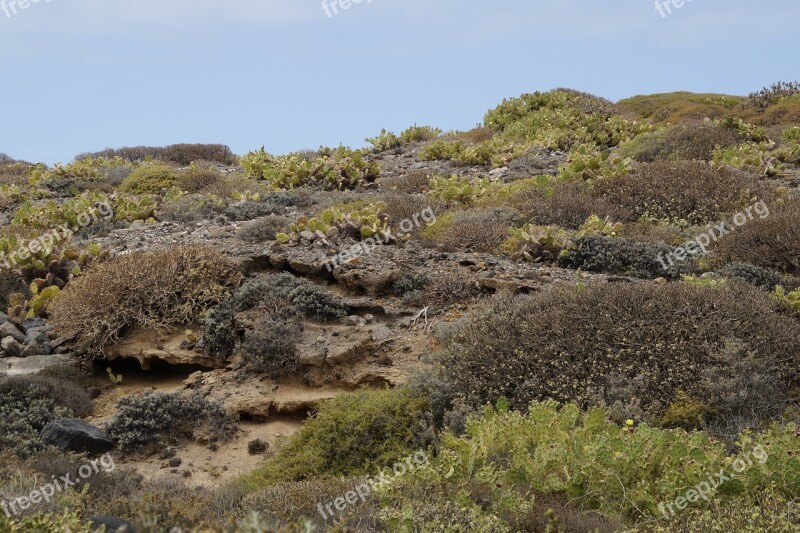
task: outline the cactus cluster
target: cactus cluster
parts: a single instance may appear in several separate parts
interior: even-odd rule
[[[374,181],[380,174],[380,165],[376,162],[369,162],[364,159],[362,152],[342,147],[334,149],[321,149],[314,158],[299,154],[292,154],[285,156],[272,156],[263,147],[258,151],[250,152],[241,158],[241,163],[248,177],[266,181],[274,190],[291,189],[302,186],[314,186],[329,190],[347,190]]]
[[[279,244],[283,244],[318,241],[324,243],[334,242],[348,237],[358,240],[369,238],[377,238],[386,241],[394,240],[390,229],[389,219],[384,212],[385,208],[384,204],[380,202],[376,204],[368,204],[350,208],[346,207],[332,207],[325,210],[314,217],[301,216],[293,223],[289,227],[287,232],[280,233],[276,236],[276,240]]]

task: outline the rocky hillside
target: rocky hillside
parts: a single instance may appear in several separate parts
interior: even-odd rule
[[[371,149],[325,148],[277,156],[262,148],[237,157],[222,144],[124,148],[77,156],[70,164],[47,166],[0,155],[0,497],[0,531],[89,531],[100,526],[145,531],[429,531],[800,531],[798,517],[787,511],[800,495],[798,408],[800,330],[800,87],[782,82],[746,97],[681,93],[640,96],[617,102],[566,89],[509,98],[485,114],[482,126],[461,133],[420,126],[367,139]],[[75,486],[38,489],[71,472]]]

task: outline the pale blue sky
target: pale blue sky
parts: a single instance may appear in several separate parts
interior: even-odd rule
[[[126,145],[161,145],[180,142],[221,142],[240,153],[262,146],[275,153],[341,143],[355,147],[384,127],[397,131],[415,122],[450,129],[467,129],[482,120],[483,112],[508,96],[566,86],[617,99],[636,94],[682,90],[745,94],[775,81],[800,79],[800,3],[796,0],[692,0],[662,19],[651,0],[365,0],[330,18],[317,0],[42,0],[6,17],[0,4],[0,96],[2,100],[0,150],[14,157],[51,163],[70,160],[76,153]]]

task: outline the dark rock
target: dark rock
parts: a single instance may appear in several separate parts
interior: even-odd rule
[[[92,518],[92,530],[100,530],[101,532],[114,533],[135,533],[135,528],[131,523],[125,520],[109,516],[97,515]]]
[[[62,419],[47,424],[42,430],[40,436],[44,443],[54,446],[64,451],[85,452],[96,454],[107,452],[114,447],[114,442],[107,434],[98,428],[80,419]]]
[[[15,340],[20,343],[25,343],[25,335],[16,327],[10,322],[6,322],[1,324],[0,325],[0,338],[11,337]]]
[[[169,460],[169,466],[172,468],[176,468],[182,465],[182,459],[178,457],[174,457]]]
[[[20,324],[20,328],[23,332],[27,332],[30,329],[42,327],[46,325],[46,320],[39,318],[29,318]]]
[[[42,344],[50,340],[47,334],[37,329],[30,329],[26,331],[26,344],[34,343],[37,344]]]
[[[2,312],[0,312],[0,323],[4,323],[10,321],[10,317],[6,314]]]
[[[43,355],[50,355],[54,352],[53,351],[52,347],[49,341],[42,343],[41,348],[41,350]]]

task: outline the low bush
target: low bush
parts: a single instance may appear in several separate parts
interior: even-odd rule
[[[19,376],[0,379],[0,450],[11,450],[20,456],[27,456],[44,448],[38,434],[48,423],[61,418],[74,417],[84,417],[90,414],[92,407],[91,400],[86,390],[77,384],[62,378],[55,378],[44,376]]]
[[[480,295],[481,291],[477,284],[477,280],[474,275],[456,271],[449,270],[438,274],[430,280],[425,289],[420,295],[420,302],[432,306],[434,310],[440,310],[454,303],[469,300]]]
[[[226,203],[223,199],[213,195],[209,195],[201,193],[183,194],[179,194],[174,197],[172,193],[167,196],[158,209],[157,216],[159,220],[167,220],[181,222],[193,222],[201,220],[211,220],[215,218],[226,211]]]
[[[302,481],[277,483],[260,489],[246,496],[237,509],[237,515],[243,520],[256,511],[268,523],[281,526],[305,519],[311,520],[320,532],[329,530],[330,523],[323,519],[319,512],[319,504],[327,504],[346,494],[365,482],[366,478],[354,477],[335,479],[311,479]],[[379,518],[380,510],[380,501],[371,496],[366,503],[360,501],[345,512],[337,513],[337,526],[345,528],[352,524],[353,529],[375,531],[382,524]]]
[[[763,110],[785,98],[800,95],[800,82],[785,82],[781,81],[773,84],[749,95],[749,99],[752,105]]]
[[[442,130],[436,127],[424,126],[418,126],[416,125],[412,126],[401,132],[400,136],[400,140],[404,143],[408,144],[412,143],[430,141],[437,139],[442,134]]]
[[[442,375],[455,394],[476,407],[506,396],[515,409],[523,409],[533,400],[554,399],[561,402],[577,401],[581,406],[608,405],[619,417],[657,421],[679,390],[709,406],[719,404],[723,395],[707,391],[698,378],[704,371],[727,373],[730,361],[720,355],[726,347],[726,339],[735,339],[769,366],[779,369],[783,390],[790,390],[798,380],[796,364],[800,323],[785,313],[769,294],[746,285],[730,282],[712,287],[679,283],[661,285],[648,283],[591,285],[583,289],[559,288],[516,299],[500,298],[468,318],[441,339],[445,348],[440,357]],[[787,398],[778,396],[767,400],[781,405]],[[752,316],[764,317],[754,322]]]
[[[413,170],[401,175],[386,178],[381,181],[382,188],[408,194],[426,192],[431,178],[433,176],[429,170],[420,169],[422,170]]]
[[[720,168],[701,162],[677,161],[638,165],[629,175],[596,182],[593,195],[630,212],[629,220],[635,220],[642,216],[700,224],[719,221],[726,215],[751,203],[753,197],[768,198],[767,193],[755,178],[745,173],[724,168]]]
[[[735,279],[767,291],[772,292],[776,286],[792,287],[795,283],[778,273],[771,270],[746,263],[731,263],[726,265],[717,271],[721,275],[730,279]]]
[[[629,143],[620,148],[620,153],[626,157],[630,157],[642,162],[653,162],[661,160],[696,160],[711,161],[714,148],[734,146],[742,142],[741,136],[735,129],[710,122],[689,122],[668,127],[664,129],[640,135],[636,137]]]
[[[277,454],[253,474],[252,481],[261,485],[289,481],[300,481],[316,477],[329,478],[343,476],[372,475],[408,456],[417,444],[417,431],[426,406],[425,399],[413,396],[406,388],[379,390],[363,390],[342,394],[321,404],[318,410],[285,445]]]
[[[140,194],[158,194],[164,189],[169,189],[177,184],[180,178],[180,174],[175,168],[162,164],[143,164],[137,168],[127,177],[121,183],[120,189],[124,191]]]
[[[104,349],[133,327],[163,329],[191,322],[197,319],[201,312],[218,304],[238,285],[242,275],[218,252],[201,246],[180,247],[165,250],[120,256],[110,261],[93,265],[86,274],[72,281],[50,306],[50,322],[63,336],[74,337],[77,348],[91,357],[102,355]]]
[[[571,229],[577,229],[592,215],[597,215],[602,218],[608,217],[613,220],[628,220],[632,217],[628,208],[615,205],[603,198],[599,198],[592,193],[592,188],[589,184],[579,181],[560,183],[545,187],[524,187],[513,193],[508,199],[508,203],[518,209],[535,225],[556,225]]]
[[[187,396],[180,393],[149,392],[127,396],[119,400],[114,417],[108,423],[106,429],[108,433],[116,442],[119,449],[126,453],[138,451],[142,449],[182,438],[211,442],[230,439],[238,430],[238,424],[220,405],[209,401],[198,395]]]
[[[144,146],[130,147],[125,147],[117,149],[108,148],[99,152],[76,155],[76,160],[87,158],[114,158],[119,157],[130,162],[141,162],[149,160],[157,160],[171,162],[179,165],[186,166],[196,161],[209,161],[226,165],[234,165],[238,161],[229,147],[219,144],[177,144],[164,147],[148,147]]]
[[[558,258],[558,264],[563,267],[588,271],[627,275],[648,279],[662,277],[679,278],[681,274],[694,272],[697,267],[691,260],[670,264],[668,254],[674,253],[672,248],[664,244],[654,244],[623,238],[598,235],[590,235],[575,240]]]
[[[495,252],[499,247],[509,236],[509,227],[520,221],[519,214],[512,210],[496,208],[490,209],[458,212],[454,217],[452,223],[442,230],[437,238],[437,242],[447,247],[462,250],[467,250],[477,252]]]
[[[224,180],[223,174],[216,168],[210,165],[198,164],[193,164],[187,169],[180,172],[176,181],[179,188],[184,191],[191,193],[210,191]]]
[[[712,263],[719,265],[735,262],[743,262],[797,277],[800,276],[800,205],[790,204],[785,206],[773,207],[769,215],[763,218],[757,217],[723,237],[713,250]]]
[[[244,362],[254,371],[269,374],[276,378],[294,373],[299,367],[299,362],[296,345],[296,340],[299,333],[299,327],[296,321],[286,320],[274,320],[270,317],[265,317],[258,321],[254,329],[246,332],[241,350]]]
[[[241,239],[248,242],[260,242],[264,243],[273,242],[276,238],[277,234],[284,230],[291,222],[290,218],[274,215],[261,217],[245,223],[237,233],[237,236]]]

